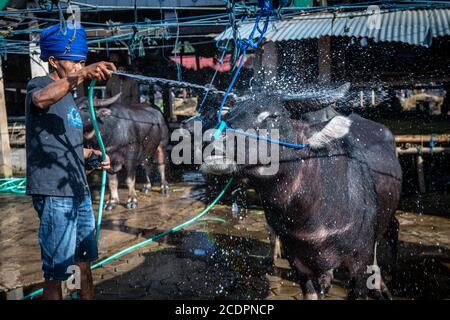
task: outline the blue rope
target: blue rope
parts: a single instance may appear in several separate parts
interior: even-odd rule
[[[267,30],[271,15],[273,11],[273,8],[270,0],[258,0],[260,9],[256,19],[255,24],[247,40],[238,39],[237,43],[242,51],[242,53],[239,64],[227,89],[217,112],[218,124],[218,128],[213,135],[214,139],[217,139],[223,130],[227,129],[227,130],[256,139],[278,144],[287,147],[297,149],[303,149],[308,147],[308,144],[302,145],[265,137],[249,133],[239,129],[234,129],[228,126],[225,121],[222,120],[222,111],[227,99],[243,65],[247,51],[250,48],[254,49],[258,48],[262,41]],[[259,27],[259,23],[264,16],[265,18],[264,25],[262,29]],[[254,40],[256,31],[259,33],[257,40]],[[231,10],[235,10],[233,6]]]
[[[270,0],[259,0],[260,9],[256,18],[255,24],[247,40],[243,40],[239,38],[236,42],[238,46],[242,51],[238,67],[236,69],[232,79],[223,97],[217,113],[218,123],[218,128],[213,136],[216,140],[220,134],[224,129],[228,129],[237,133],[249,136],[257,139],[275,143],[285,146],[298,149],[302,149],[306,147],[306,145],[299,145],[278,140],[255,135],[239,130],[230,128],[222,119],[222,110],[233,87],[236,81],[242,67],[249,47],[253,49],[258,48],[262,41],[267,30],[270,19],[273,9]],[[200,114],[200,111],[206,99],[209,89],[205,95],[195,115],[186,121],[191,121],[198,118],[203,124],[203,120]],[[262,29],[259,27],[259,23],[264,16],[266,18]],[[234,4],[230,9],[231,11],[230,16],[234,16]],[[256,41],[254,40],[256,31],[258,31],[259,35]],[[222,55],[221,62],[226,51],[224,51]],[[227,41],[226,48],[229,46]],[[220,39],[216,42],[219,43]],[[218,44],[215,45],[219,48]]]
[[[258,48],[262,41],[267,30],[269,21],[273,10],[270,0],[259,0],[260,9],[256,18],[255,24],[247,40],[238,39],[237,43],[242,52],[239,64],[227,89],[222,100],[217,113],[218,123],[219,125],[222,120],[222,112],[223,108],[232,89],[236,81],[241,69],[247,53],[248,48],[250,47],[254,49]],[[259,23],[262,17],[266,17],[264,24],[263,29],[259,29]],[[254,38],[257,30],[259,34],[257,41],[255,43]],[[233,6],[231,10],[234,10]]]
[[[178,55],[177,53],[179,41],[180,30],[178,18],[178,14],[176,10],[174,8],[174,12],[176,19],[177,28],[176,39],[174,47],[174,52],[175,62],[177,70],[177,79],[178,81],[182,81],[181,70],[181,54],[180,56],[180,60],[179,62],[177,61]],[[181,49],[180,47],[180,51],[181,53]]]
[[[310,146],[307,144],[297,144],[279,140],[277,139],[273,139],[262,136],[249,133],[239,129],[235,129],[230,127],[223,121],[222,120],[216,132],[213,135],[214,139],[217,139],[223,131],[224,130],[235,132],[242,135],[248,136],[255,139],[259,140],[263,140],[271,143],[275,143],[286,147],[297,149],[304,149]]]

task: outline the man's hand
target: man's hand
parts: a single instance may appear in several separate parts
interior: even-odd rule
[[[112,71],[116,71],[117,70],[114,64],[110,62],[100,61],[102,62],[95,63],[87,66],[80,70],[83,74],[84,78],[93,79],[101,81],[101,80],[105,81],[111,77],[112,75]]]
[[[108,170],[110,169],[110,159],[108,155],[106,153],[106,157],[105,161],[101,162],[100,164],[100,168]],[[92,149],[93,153],[99,157],[100,159],[102,156],[102,152],[99,150]]]
[[[99,150],[92,149],[88,149],[84,148],[84,158],[86,159],[90,157],[93,154],[97,156],[101,159],[102,157],[102,152]],[[106,155],[106,160],[100,163],[100,168],[102,169],[109,170],[110,168],[110,159],[108,155]]]

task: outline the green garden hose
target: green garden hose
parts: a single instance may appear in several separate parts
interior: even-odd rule
[[[7,192],[19,194],[25,194],[26,184],[25,186],[26,178],[3,178],[1,179],[0,180],[0,192]]]
[[[102,153],[102,161],[106,161],[106,151],[101,135],[96,118],[93,101],[94,89],[96,80],[92,80],[90,84],[88,93],[89,109],[90,116],[91,120],[97,139],[99,145]],[[98,211],[96,230],[96,240],[98,241],[99,237],[102,218],[102,214],[104,203],[104,199],[106,183],[106,173],[107,175],[106,169],[102,169],[101,179],[100,196]]]

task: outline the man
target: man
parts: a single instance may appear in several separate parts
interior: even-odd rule
[[[83,148],[83,123],[71,92],[75,87],[87,79],[107,80],[111,75],[110,70],[115,70],[114,64],[107,62],[101,62],[85,66],[87,52],[86,33],[78,22],[74,37],[74,26],[69,24],[65,36],[60,32],[59,24],[42,30],[40,43],[41,59],[49,63],[51,70],[50,75],[31,79],[27,86],[26,111],[27,193],[32,196],[32,201],[40,219],[39,240],[45,281],[43,295],[44,299],[62,299],[61,282],[66,280],[74,270],[80,270],[80,299],[94,299],[94,289],[89,263],[99,257],[94,233],[95,227],[91,198],[84,168],[84,160],[94,154],[101,157],[101,151]],[[100,163],[102,168],[109,169],[110,161],[108,156],[105,162]]]

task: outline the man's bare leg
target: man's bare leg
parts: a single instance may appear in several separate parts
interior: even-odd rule
[[[45,280],[44,284],[43,293],[43,297],[42,295],[43,300],[62,300],[62,292],[61,281],[53,280]]]
[[[76,264],[80,267],[81,278],[80,297],[83,300],[94,300],[95,298],[95,293],[92,274],[90,267],[90,263],[88,262],[81,262]]]

